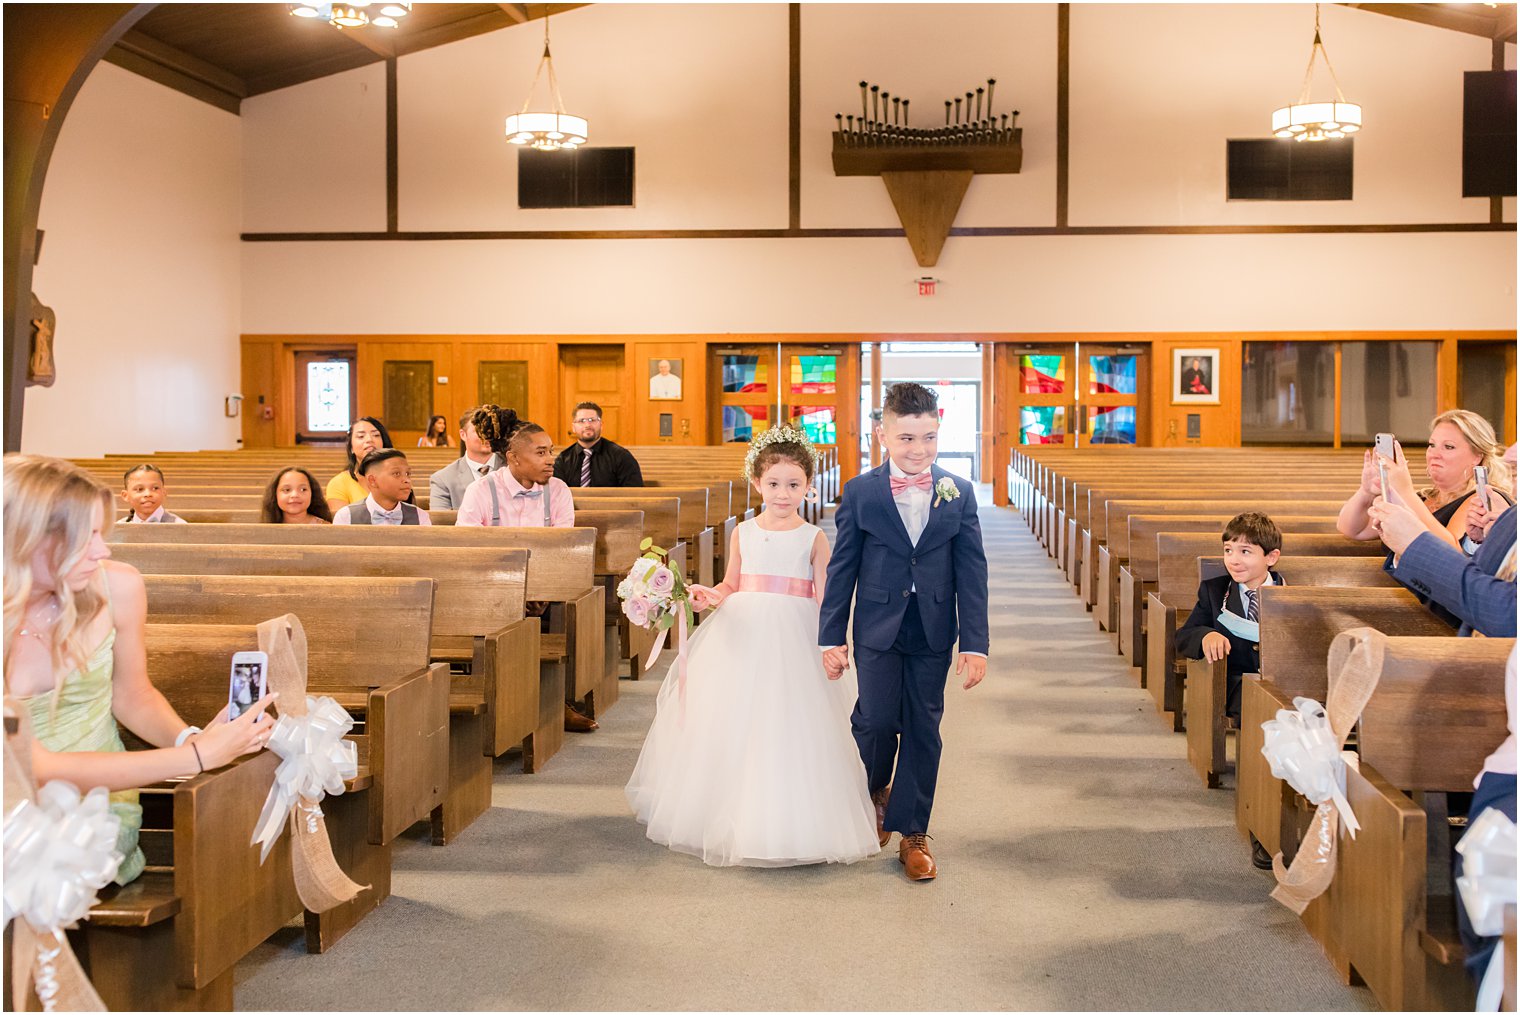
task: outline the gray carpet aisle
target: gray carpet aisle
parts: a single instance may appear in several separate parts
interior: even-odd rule
[[[1171,734],[1016,513],[987,507],[983,515],[992,574],[992,675],[977,691],[949,690],[943,729],[945,750],[933,827],[940,880],[914,885],[901,879],[895,848],[853,866],[770,870],[713,869],[650,844],[628,813],[622,790],[652,716],[658,681],[623,682],[621,700],[596,734],[574,738],[541,776],[526,777],[506,762],[497,764],[494,808],[453,844],[440,850],[415,839],[398,843],[393,897],[326,956],[307,956],[294,929],[266,945],[237,968],[237,1004],[244,1009],[842,1009],[861,1010],[1052,1009],[1367,1009],[1374,1004],[1366,990],[1342,987],[1293,915],[1267,899],[1271,876],[1254,870],[1233,825],[1233,794],[1202,789],[1186,764],[1182,737]]]

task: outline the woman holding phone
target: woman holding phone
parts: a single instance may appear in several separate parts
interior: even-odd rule
[[[67,462],[38,456],[6,455],[4,465],[4,683],[8,709],[27,712],[34,734],[33,769],[38,785],[61,778],[85,790],[101,785],[111,791],[111,809],[122,821],[117,847],[125,858],[115,880],[123,885],[140,875],[146,862],[136,843],[142,815],[135,788],[216,768],[264,747],[275,723],[254,723],[272,701],[264,697],[235,722],[227,722],[225,708],[202,730],[187,724],[148,679],[145,647],[146,591],[140,574],[131,566],[112,561],[104,537],[111,525],[112,493],[90,475]],[[157,750],[126,752],[117,725],[118,721]]]

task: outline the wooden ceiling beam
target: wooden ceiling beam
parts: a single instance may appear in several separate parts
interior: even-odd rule
[[[236,76],[220,67],[211,64],[134,29],[126,33],[118,43],[117,47],[185,77],[197,80],[228,94],[241,98],[249,94],[248,85]]]
[[[1498,9],[1494,37],[1497,41],[1512,43],[1516,42],[1517,36],[1517,16],[1516,5],[1507,5]]]
[[[375,28],[371,26],[363,26],[356,28],[338,28],[338,34],[348,40],[365,48],[384,59],[390,59],[397,55],[397,47],[395,35],[396,29]]]
[[[497,6],[518,24],[525,23],[530,19],[526,4],[510,3],[498,3]]]
[[[1447,5],[1422,3],[1344,3],[1339,5],[1411,21],[1433,27],[1441,28],[1491,39],[1496,37],[1497,12],[1485,10],[1481,12],[1454,8]]]
[[[376,54],[364,47],[355,47],[351,50],[345,51],[307,63],[248,79],[249,95],[258,95],[381,61]]]
[[[502,10],[499,4],[484,5],[481,12],[456,21],[410,32],[397,43],[398,56],[446,44],[515,25],[519,22]]]

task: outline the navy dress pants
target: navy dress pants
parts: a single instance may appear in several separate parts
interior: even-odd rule
[[[927,833],[936,784],[942,743],[939,732],[951,652],[930,650],[920,621],[916,594],[911,596],[898,636],[890,650],[880,651],[857,645],[854,653],[860,693],[850,723],[864,763],[872,795],[891,785],[892,789],[884,824],[885,830],[908,834]]]

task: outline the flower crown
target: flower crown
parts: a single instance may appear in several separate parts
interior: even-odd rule
[[[744,464],[745,475],[752,479],[759,479],[754,473],[756,463],[761,452],[769,447],[780,444],[794,444],[803,447],[812,458],[816,470],[818,462],[818,454],[813,444],[803,431],[786,424],[780,424],[762,432],[751,440]]]

